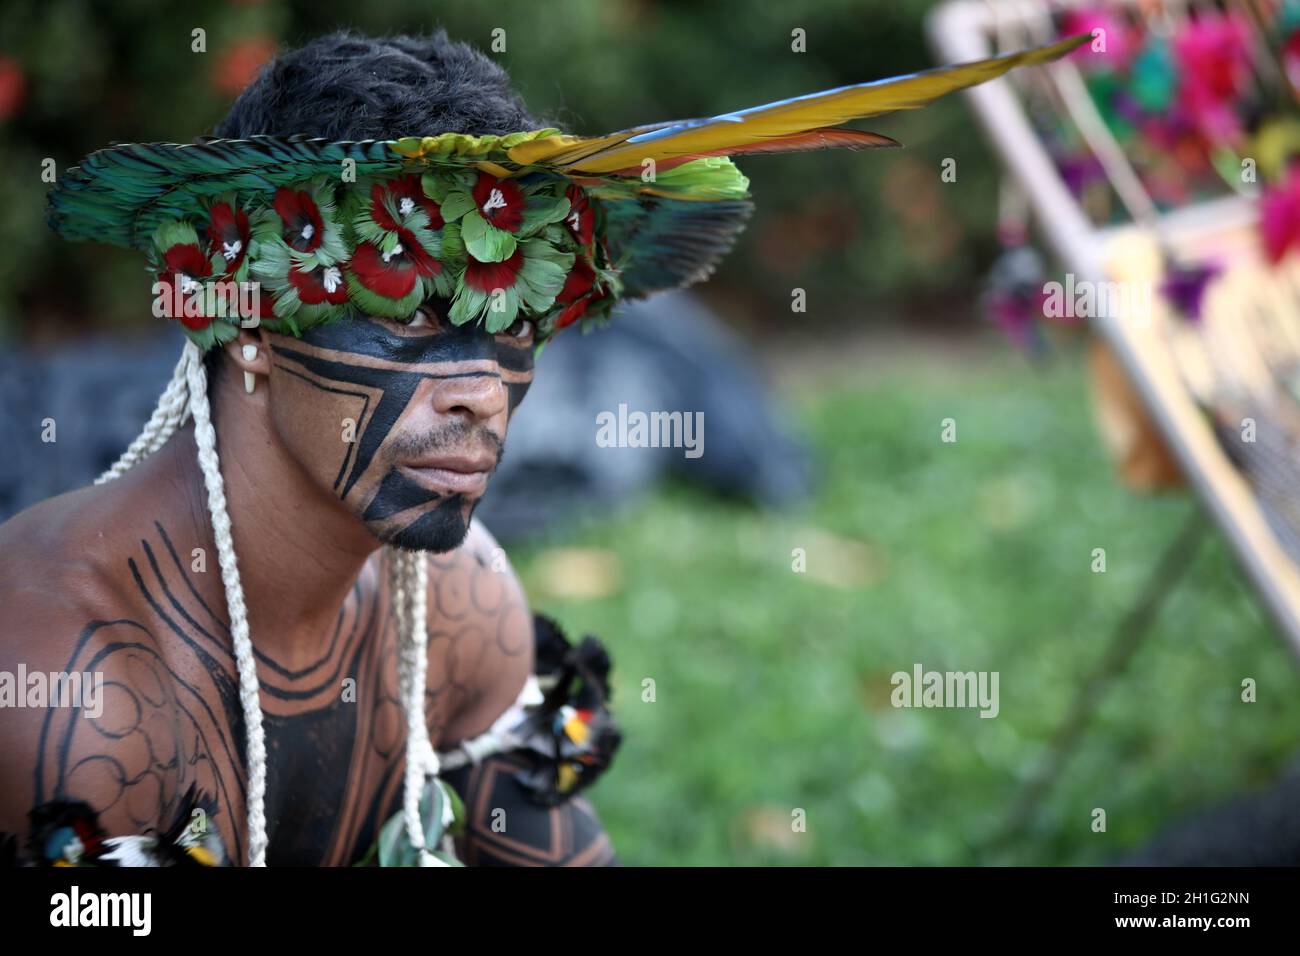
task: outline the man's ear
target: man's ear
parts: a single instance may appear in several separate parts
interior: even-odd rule
[[[265,330],[259,327],[254,329],[241,329],[236,339],[228,343],[224,347],[229,359],[243,376],[246,392],[253,393],[259,377],[265,378],[270,372],[269,341]]]

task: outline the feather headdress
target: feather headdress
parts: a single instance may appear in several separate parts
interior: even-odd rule
[[[689,284],[707,277],[732,245],[752,209],[746,179],[732,159],[754,153],[898,146],[890,137],[843,127],[848,121],[924,106],[939,96],[993,79],[1016,67],[1045,63],[1064,55],[1088,39],[1084,36],[1013,54],[813,93],[717,116],[636,127],[589,138],[545,128],[496,137],[448,133],[383,141],[339,142],[301,136],[202,140],[189,144],[122,144],[98,151],[63,176],[48,197],[48,222],[64,239],[108,242],[147,251],[158,278],[154,296],[202,349],[234,339],[242,322],[289,334],[353,313],[409,317],[428,295],[447,298],[452,323],[479,321],[496,333],[522,316],[536,321],[539,341],[573,322],[597,323],[617,299]]]

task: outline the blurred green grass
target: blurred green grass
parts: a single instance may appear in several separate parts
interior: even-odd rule
[[[673,486],[608,521],[572,527],[550,540],[512,552],[535,608],[556,615],[573,637],[589,631],[605,638],[615,661],[615,704],[627,737],[612,770],[591,793],[622,858],[630,864],[1087,864],[1115,859],[1185,813],[1270,782],[1291,757],[1300,716],[1300,673],[1216,533],[1200,551],[1131,664],[1107,694],[1081,745],[1025,835],[996,857],[980,849],[998,826],[1078,685],[1193,506],[1188,495],[1135,498],[1117,482],[1093,431],[1081,361],[1067,358],[1039,371],[1012,354],[989,360],[879,363],[882,368],[789,391],[784,405],[814,449],[822,476],[816,498],[793,513],[766,513]],[[928,670],[998,670],[1001,714],[982,720],[974,710],[898,710],[890,707],[890,675],[920,662]],[[595,549],[611,581],[603,595],[580,598],[551,583],[565,554],[555,548]],[[1240,683],[1247,676],[1258,682],[1258,703],[1240,702]],[[940,442],[941,420],[957,420],[957,443]],[[1106,548],[1107,572],[1091,572],[1092,549]],[[1107,833],[1090,830],[1094,807],[1107,811]],[[794,548],[806,549],[807,573],[791,571]],[[806,811],[806,833],[791,831],[793,809]],[[644,679],[655,681],[655,701],[643,701]]]

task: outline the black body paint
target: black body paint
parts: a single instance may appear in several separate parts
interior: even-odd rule
[[[391,464],[394,454],[429,452],[462,444],[493,450],[499,462],[504,438],[480,422],[475,428],[455,419],[433,434],[421,436],[394,435],[394,429],[424,381],[486,377],[505,382],[508,417],[527,392],[532,373],[532,348],[503,336],[489,334],[475,323],[457,327],[443,321],[424,335],[415,330],[404,334],[376,319],[361,318],[328,324],[306,332],[299,341],[272,344],[277,368],[326,393],[362,400],[357,438],[346,451],[332,488],[345,503],[363,479],[375,483],[364,506],[352,505],[381,540],[407,549],[446,552],[463,540],[477,502],[456,494],[444,497],[411,481]],[[379,466],[387,469],[381,477],[372,473]],[[474,362],[474,368],[456,368]]]

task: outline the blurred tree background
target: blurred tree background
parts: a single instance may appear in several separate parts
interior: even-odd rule
[[[0,43],[0,164],[14,188],[0,210],[0,335],[38,342],[99,327],[150,326],[141,291],[147,280],[137,255],[107,247],[59,244],[43,223],[42,159],[52,158],[60,172],[111,141],[185,141],[210,132],[237,94],[275,50],[345,26],[372,33],[421,32],[443,25],[452,36],[489,51],[494,28],[505,30],[506,51],[497,55],[536,116],[575,133],[600,133],[646,122],[707,115],[817,90],[932,66],[921,27],[928,0],[799,0],[779,4],[674,0],[572,0],[549,4],[346,0],[228,0],[169,5],[149,0],[10,0]],[[950,98],[925,111],[882,118],[869,126],[903,141],[908,148],[873,157],[832,151],[800,157],[797,176],[783,157],[756,157],[743,164],[761,211],[705,293],[734,325],[771,324],[788,314],[792,287],[817,290],[804,319],[814,331],[867,317],[882,323],[910,316],[945,320],[992,257],[996,179],[991,156],[959,98]],[[937,172],[944,157],[956,158],[960,187],[942,184]],[[791,31],[806,30],[807,53],[792,52]],[[206,52],[192,52],[192,30],[205,30]]]

